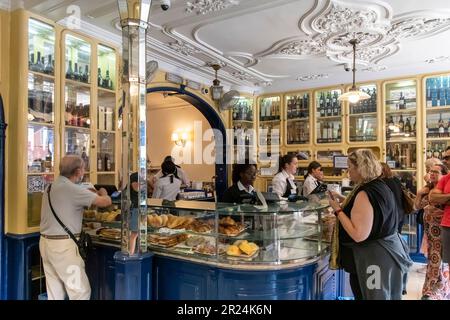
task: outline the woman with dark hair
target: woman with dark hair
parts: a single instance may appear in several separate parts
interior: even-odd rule
[[[184,186],[188,186],[190,185],[190,181],[187,176],[187,175],[183,169],[178,165],[175,164],[175,159],[171,156],[169,155],[164,158],[163,162],[168,162],[166,161],[173,162],[175,165],[175,171],[176,169],[175,176],[177,176],[179,178]],[[155,181],[163,176],[163,173],[161,169],[155,176]]]
[[[321,164],[316,161],[314,161],[309,164],[308,169],[308,174],[305,176],[305,180],[303,186],[303,196],[307,196],[311,194],[321,183],[322,180],[323,182],[323,172]]]
[[[233,167],[232,177],[233,185],[227,189],[224,193],[222,197],[221,202],[230,203],[234,203],[241,204],[245,202],[251,202],[255,198],[253,185],[256,177],[257,168],[255,164],[234,164]]]
[[[429,171],[429,180],[425,187],[418,191],[415,204],[416,209],[424,209],[424,229],[427,245],[428,260],[426,274],[424,284],[422,290],[422,299],[427,300],[440,300],[447,299],[450,293],[450,289],[449,268],[448,264],[443,262],[442,255],[441,229],[440,227],[444,213],[443,206],[435,203],[430,203],[429,194],[437,185],[440,179],[444,176],[448,174],[448,170],[446,166],[442,164],[432,165]]]
[[[277,194],[281,198],[287,198],[292,195],[297,195],[297,187],[294,181],[294,176],[297,172],[298,162],[296,155],[292,154],[288,154],[281,157],[279,163],[279,170],[272,180],[273,192]]]
[[[163,176],[157,180],[155,185],[155,189],[153,193],[153,198],[158,198],[167,200],[172,201],[176,200],[177,196],[180,191],[181,181],[176,174],[177,170],[175,164],[171,161],[164,161],[161,166]]]

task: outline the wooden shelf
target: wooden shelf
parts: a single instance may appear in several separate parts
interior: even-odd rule
[[[115,134],[116,132],[117,131],[105,130],[97,130],[98,133],[106,133]]]
[[[276,119],[274,120],[259,120],[260,123],[266,123],[277,122],[281,122],[281,119]]]
[[[98,172],[97,173],[97,174],[108,175],[113,175],[117,173],[114,171],[100,171]]]
[[[433,138],[426,138],[426,141],[450,141],[450,137],[435,137]]]
[[[358,113],[348,115],[351,117],[364,116],[377,116],[377,112],[371,112],[367,113]]]
[[[406,109],[398,110],[386,111],[386,114],[389,115],[396,115],[396,114],[400,115],[407,114],[411,115],[412,114],[416,114],[417,109],[415,108],[411,108],[413,109]]]
[[[116,93],[116,91],[111,89],[107,89],[102,87],[97,87],[99,92],[101,92],[110,93],[115,95]]]
[[[450,112],[450,106],[440,106],[438,107],[427,107],[426,109],[426,113],[429,114],[437,113],[445,111]]]
[[[69,84],[73,85],[80,86],[84,87],[89,88],[92,86],[90,85],[92,84],[83,82],[76,80],[75,80],[64,78],[65,83],[66,85]]]
[[[291,122],[304,121],[309,121],[309,117],[305,118],[301,118],[291,119],[287,119],[287,122]]]
[[[417,142],[417,138],[415,137],[409,137],[407,138],[390,139],[388,139],[387,138],[386,143],[406,143]]]
[[[254,121],[246,120],[233,120],[232,119],[233,123],[239,122],[241,123],[245,123],[252,124],[253,126]]]
[[[317,121],[322,121],[336,119],[340,119],[344,116],[343,115],[339,115],[337,116],[333,116],[317,117]]]
[[[54,75],[50,75],[45,73],[38,72],[36,71],[28,70],[28,72],[34,75],[39,76],[45,78],[54,80],[55,79]]]
[[[53,129],[55,126],[55,124],[53,123],[40,122],[32,121],[28,121],[28,125],[29,124],[40,126],[52,127]]]
[[[63,127],[70,129],[77,129],[89,131],[92,129],[88,127],[82,127],[76,126],[66,125]]]

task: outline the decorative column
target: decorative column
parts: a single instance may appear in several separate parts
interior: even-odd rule
[[[145,72],[146,58],[146,34],[151,4],[152,0],[118,0],[118,6],[122,30],[123,48],[123,66],[122,87],[124,92],[122,122],[122,198],[121,203],[122,225],[122,240],[121,251],[115,254],[116,268],[115,299],[137,299],[146,300],[151,299],[151,283],[152,255],[147,252],[147,218],[146,145],[146,76]],[[138,200],[139,207],[137,212],[131,212],[130,185],[130,175],[134,172],[138,172],[139,195]]]

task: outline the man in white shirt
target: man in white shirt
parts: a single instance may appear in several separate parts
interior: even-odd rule
[[[311,192],[319,186],[323,180],[323,171],[321,166],[319,162],[314,161],[309,164],[308,169],[308,174],[306,178],[305,179],[303,186],[303,196],[307,196],[311,194]]]
[[[49,205],[49,196],[56,215],[71,232],[77,237],[81,233],[84,208],[93,205],[100,207],[106,207],[111,205],[111,199],[103,188],[97,192],[93,192],[79,185],[83,179],[85,165],[80,156],[70,155],[63,158],[60,164],[60,175],[51,186],[50,192],[45,192],[42,199],[40,231],[41,235],[39,244],[46,280],[48,300],[65,300],[66,293],[71,300],[89,300],[91,291],[85,268],[85,264],[79,253],[77,245],[58,222],[53,214]]]

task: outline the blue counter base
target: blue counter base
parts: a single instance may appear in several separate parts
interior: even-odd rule
[[[289,270],[269,271],[251,271],[224,269],[162,256],[155,256],[153,269],[155,284],[153,291],[155,300],[279,300],[334,300],[338,298],[338,272],[327,269],[328,259],[324,259],[316,263]]]
[[[119,251],[114,254],[115,266],[115,300],[152,300],[152,267],[153,253],[147,253],[137,256],[129,256]]]

